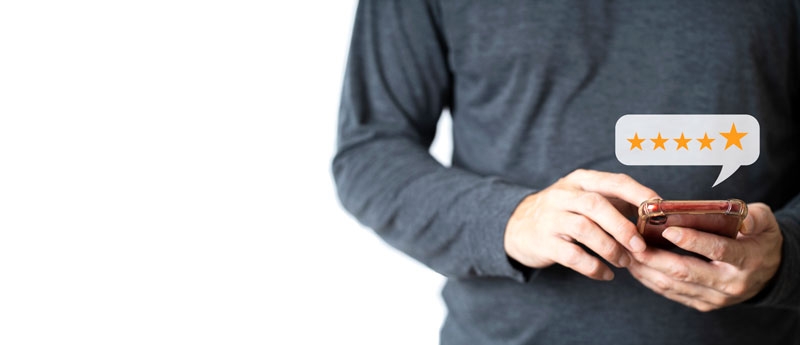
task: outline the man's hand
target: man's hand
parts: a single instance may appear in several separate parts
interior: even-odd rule
[[[648,248],[645,252],[633,254],[635,260],[628,268],[634,277],[650,289],[670,299],[701,311],[709,311],[742,302],[756,295],[776,273],[781,260],[781,249],[783,238],[773,214],[769,207],[762,203],[748,204],[749,211],[741,231],[735,240],[687,228],[670,227],[661,234],[680,248],[708,257],[712,261],[708,262],[693,257],[685,256],[654,248]]]
[[[625,268],[631,261],[629,252],[642,252],[646,247],[634,224],[619,212],[620,200],[627,206],[638,205],[643,201],[658,196],[655,192],[626,175],[584,170],[576,170],[547,188],[524,199],[517,207],[507,223],[504,240],[505,250],[510,257],[527,266],[534,268],[544,268],[556,263],[563,265],[591,278],[601,280],[613,280],[613,272],[602,261],[586,252],[576,242],[582,244],[616,266]],[[616,206],[609,199],[617,199]]]

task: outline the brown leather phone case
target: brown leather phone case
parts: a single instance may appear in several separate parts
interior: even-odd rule
[[[677,226],[691,228],[735,239],[747,213],[747,206],[745,202],[737,199],[719,200],[670,200],[652,199],[644,202],[640,205],[638,212],[639,216],[637,224],[638,230],[649,244],[667,248],[674,247],[672,243],[662,237],[661,233],[669,226]]]

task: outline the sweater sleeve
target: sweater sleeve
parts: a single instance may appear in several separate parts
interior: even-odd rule
[[[800,193],[780,209],[775,211],[775,216],[783,236],[783,242],[780,268],[766,289],[756,297],[757,305],[788,308],[800,311]],[[794,2],[795,19],[800,13],[800,3]],[[796,28],[795,39],[800,36],[800,21],[795,21]],[[796,41],[795,52],[800,54],[800,41]],[[800,66],[800,55],[795,54],[796,65]]]
[[[447,62],[447,48],[436,4],[426,0],[382,1],[362,0],[358,5],[344,81],[339,117],[337,151],[331,165],[341,204],[363,224],[375,230],[385,241],[440,273],[450,277],[496,276],[524,281],[527,271],[505,255],[503,240],[506,222],[518,203],[534,190],[506,182],[497,177],[483,176],[461,169],[441,166],[428,152],[441,111],[450,104],[452,79]]]
[[[781,266],[767,289],[758,298],[758,305],[796,309],[800,311],[800,194],[781,209],[775,212],[775,215],[784,238],[783,242]]]

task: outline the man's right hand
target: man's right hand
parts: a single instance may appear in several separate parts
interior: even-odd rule
[[[638,206],[641,202],[658,196],[654,191],[640,184],[627,175],[587,170],[576,170],[542,191],[528,196],[518,205],[507,223],[504,238],[504,244],[507,255],[524,265],[534,268],[543,268],[557,263],[570,268],[590,278],[601,280],[611,280],[614,276],[613,271],[599,259],[589,254],[576,243],[580,243],[617,267],[625,267],[632,261],[629,252],[643,252],[646,246],[633,223],[626,218],[610,200],[616,199],[629,206]]]

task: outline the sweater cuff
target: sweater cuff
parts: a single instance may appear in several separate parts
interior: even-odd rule
[[[475,264],[477,276],[492,277],[503,277],[512,279],[519,282],[524,282],[529,279],[532,269],[517,262],[506,254],[504,246],[504,238],[507,222],[519,203],[527,196],[536,192],[532,189],[508,183],[496,178],[491,178],[490,183],[484,198],[479,202],[483,203],[475,208],[478,214],[471,218],[478,222],[471,240],[474,256],[478,260]]]
[[[800,276],[797,275],[800,270],[800,237],[800,224],[797,220],[790,216],[776,213],[776,218],[783,236],[783,241],[780,267],[773,278],[764,289],[754,298],[748,302],[760,306],[800,309],[800,296],[798,293],[800,286]]]

